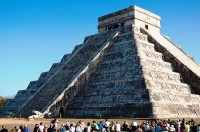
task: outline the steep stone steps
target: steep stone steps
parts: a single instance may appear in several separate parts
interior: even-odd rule
[[[141,68],[139,64],[139,56],[136,55],[136,46],[133,41],[131,42],[126,42],[135,37],[139,37],[139,38],[147,40],[145,35],[130,33],[120,34],[118,37],[114,38],[108,48],[107,47],[101,55],[102,60],[93,74],[92,73],[88,81],[83,90],[82,88],[69,103],[66,109],[65,115],[67,116],[76,111],[76,117],[80,116],[84,114],[83,110],[92,109],[91,112],[97,108],[103,107],[112,109],[114,106],[116,110],[119,106],[136,102],[141,102],[141,104],[146,104],[150,105],[148,91],[145,87],[144,79],[142,76],[142,72]],[[104,113],[104,112],[97,110],[96,114]],[[117,114],[122,114],[122,110]],[[125,46],[123,45],[125,42]],[[78,109],[78,114],[77,112]],[[86,113],[89,114],[91,113]]]
[[[167,62],[162,61],[158,60],[160,61],[156,60],[148,59],[141,59],[140,62],[143,68],[147,69],[156,70],[163,71],[172,72],[173,71],[172,68],[171,64]]]
[[[31,113],[32,110],[38,110],[42,112],[44,111],[42,111],[50,102],[54,101],[53,99],[59,95],[67,86],[74,77],[91,61],[91,59],[99,48],[106,42],[109,37],[110,39],[111,34],[113,34],[113,32],[109,32],[104,34],[99,34],[94,36],[88,40],[86,42],[80,49],[73,53],[74,55],[69,58],[67,64],[64,64],[57,74],[51,78],[51,79],[36,95],[20,112],[21,113],[27,113],[23,115],[26,116]],[[34,100],[35,99],[39,100],[36,104]],[[48,91],[48,93],[47,93],[44,91]],[[103,37],[104,39],[101,38]]]
[[[190,94],[190,90],[188,85],[183,83],[169,82],[163,81],[165,80],[160,80],[154,81],[150,80],[147,78],[146,77],[145,84],[146,82],[146,87],[151,90],[153,91],[151,92],[160,93],[168,93],[174,95],[179,95],[183,94],[186,95]]]
[[[152,70],[147,68],[143,68],[143,75],[150,80],[156,80],[154,81],[159,80],[161,80],[169,82],[172,82],[181,83],[180,76],[180,74],[175,72],[161,71],[160,71],[156,69]]]

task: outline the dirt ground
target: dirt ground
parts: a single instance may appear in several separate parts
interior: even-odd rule
[[[28,127],[29,127],[32,132],[35,125],[36,124],[40,124],[38,123],[42,122],[49,127],[51,120],[54,120],[52,119],[43,119],[29,120],[31,121],[21,118],[0,118],[0,126],[5,125],[6,125],[6,126],[9,131],[15,127],[16,126],[21,126],[19,125],[25,126],[23,125],[28,125]],[[71,119],[58,119],[59,123],[58,121],[58,127],[62,126],[60,125],[62,124],[66,124],[66,122],[72,123],[76,123],[81,120],[86,123],[88,122],[92,123],[95,120],[97,122],[104,119],[73,119],[69,118]],[[133,120],[135,121],[139,124],[140,124],[144,121],[146,120],[142,119],[107,119],[111,122],[112,120],[115,124],[115,122],[119,122],[122,125],[125,120],[130,124]],[[195,119],[196,123],[196,124],[200,124],[200,119]],[[178,119],[173,119],[176,120]],[[189,118],[188,120],[190,120]]]

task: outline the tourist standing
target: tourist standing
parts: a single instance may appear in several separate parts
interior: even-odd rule
[[[75,130],[74,123],[71,123],[70,126],[70,132],[75,132]]]
[[[42,122],[41,121],[39,127],[38,132],[43,132],[44,130],[44,126]]]
[[[33,132],[38,132],[39,128],[39,126],[40,125],[36,124],[35,125]]]
[[[24,132],[30,132],[30,130],[26,124],[24,127]]]
[[[121,126],[117,121],[115,125],[115,130],[116,132],[120,132],[121,130]]]
[[[131,128],[133,132],[136,131],[137,125],[138,125],[137,122],[133,121],[132,120],[131,127]]]
[[[76,128],[76,130],[74,131],[78,132],[82,132],[81,125],[80,123],[77,123]]]
[[[110,131],[110,123],[106,118],[105,123],[105,131],[108,132]]]
[[[55,132],[53,126],[53,124],[50,124],[50,126],[47,130],[47,132]]]
[[[91,126],[90,122],[88,122],[86,128],[86,132],[91,132]]]
[[[65,124],[62,124],[60,130],[59,128],[59,132],[66,132]]]
[[[122,131],[129,131],[129,125],[127,121],[124,121],[123,125],[122,126]]]
[[[98,122],[99,131],[102,132],[103,130],[103,124],[101,120],[99,124]]]

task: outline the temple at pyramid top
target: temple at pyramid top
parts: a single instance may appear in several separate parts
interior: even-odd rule
[[[132,24],[138,27],[142,27],[148,30],[159,32],[160,32],[160,20],[161,20],[160,16],[157,15],[141,8],[136,6],[130,6],[129,8],[123,9],[113,13],[100,17],[99,16],[98,23],[98,30],[99,32],[103,32],[117,28]]]

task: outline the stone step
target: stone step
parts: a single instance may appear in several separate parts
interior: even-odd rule
[[[150,97],[152,101],[153,101],[155,106],[157,106],[162,105],[167,104],[165,105],[173,103],[173,105],[180,105],[180,101],[182,105],[182,107],[184,106],[191,105],[195,106],[193,105],[199,105],[200,101],[200,100],[196,101],[198,100],[193,100],[189,94],[187,95],[181,94],[183,95],[177,95],[175,96],[171,94],[163,93],[153,93],[151,94],[150,92]]]
[[[39,77],[38,81],[45,82],[55,73],[53,72],[45,72],[41,73],[40,77]]]
[[[153,80],[158,81],[156,80],[160,80],[168,82],[172,82],[181,83],[180,76],[180,74],[175,72],[165,71],[160,71],[156,69],[152,70],[153,69],[143,68],[143,75],[145,79]]]
[[[61,60],[60,63],[64,63],[70,58],[72,54],[71,53],[69,54],[65,54]]]
[[[127,41],[119,43],[111,43],[109,47],[105,49],[106,54],[107,53],[111,53],[122,52],[129,50],[128,49],[130,50],[131,49],[135,51],[136,51],[135,48],[134,41],[130,40],[132,41]]]
[[[136,39],[135,42],[136,45],[138,50],[139,50],[145,51],[156,52],[155,49],[155,48],[154,44],[147,42],[149,41],[144,41]]]
[[[141,58],[140,62],[142,67],[144,68],[148,68],[149,69],[163,71],[172,72],[173,70],[172,69],[172,65],[170,63],[162,61],[163,60],[158,60],[148,59],[150,58],[146,59],[148,58],[145,59]]]
[[[141,67],[139,64],[139,61],[135,59],[137,59],[137,56],[133,56],[131,57],[118,59],[111,61],[107,61],[103,60],[100,65],[99,67],[107,69],[105,68],[122,68],[126,66],[130,67],[134,67],[138,68]],[[138,61],[138,63],[136,62],[135,61],[135,60]]]
[[[27,89],[35,89],[36,86],[37,88],[38,82],[39,81],[31,81],[28,86]]]
[[[67,117],[88,117],[95,118],[93,117],[99,118],[100,116],[104,118],[109,117],[125,117],[127,118],[131,116],[132,117],[139,117],[141,118],[145,116],[146,117],[150,117],[149,113],[152,112],[151,107],[152,104],[149,102],[140,102],[136,103],[131,103],[123,104],[116,106],[112,106],[94,107],[83,107],[83,108],[76,106],[78,107],[71,108],[67,108],[65,114],[66,112]]]
[[[163,58],[161,57],[163,57],[161,53],[153,51],[148,51],[138,50],[137,54],[138,52],[138,56],[140,56],[140,58],[146,59],[159,60],[163,60]]]
[[[84,44],[78,44],[80,45],[76,45],[73,50],[72,53],[73,54],[79,50],[83,45]],[[71,55],[67,57],[69,58],[66,60],[68,60]]]
[[[62,65],[62,63],[54,63],[51,67],[49,71],[49,72],[53,72],[53,73],[57,71]]]
[[[78,97],[85,97],[94,96],[99,95],[97,96],[103,95],[101,96],[116,95],[126,95],[137,94],[145,92],[149,92],[147,91],[149,90],[144,87],[128,86],[126,87],[101,87],[97,88],[93,87],[86,87],[85,89],[81,90],[82,91],[78,93]]]
[[[116,105],[132,103],[136,102],[141,103],[145,102],[149,102],[149,97],[148,93],[147,93],[141,92],[143,93],[137,93],[130,95],[119,95],[115,94],[107,95],[109,94],[99,95],[93,95],[84,97],[80,97],[78,96],[74,97],[74,101],[73,102],[69,107],[102,107],[104,104],[104,108],[106,106],[112,107],[112,105],[116,106]],[[83,100],[87,103],[82,103],[83,101]]]
[[[187,95],[191,93],[189,89],[189,86],[188,85],[183,83],[169,82],[162,80],[151,80],[147,78],[145,78],[146,80],[145,79],[146,86],[148,89],[155,93],[167,93],[175,95],[179,95],[182,94]]]
[[[107,85],[109,83],[116,83],[114,84],[119,87],[122,86],[120,87],[126,86],[130,86],[131,84],[131,87],[134,81],[135,84],[133,85],[140,86],[139,84],[141,84],[143,87],[144,82],[144,78],[143,77],[139,77],[137,78],[125,78],[117,80],[106,80],[102,82],[98,81],[99,82],[95,81],[96,82],[91,81],[90,84],[92,86],[97,85],[95,86],[100,85]],[[139,83],[136,83],[137,82]]]
[[[110,74],[112,76],[116,77],[120,75],[122,76],[131,75],[142,75],[142,71],[141,68],[135,67],[123,67],[119,68],[111,68],[108,70],[102,70],[101,68],[96,71],[95,75],[96,77],[104,75],[106,75]]]

